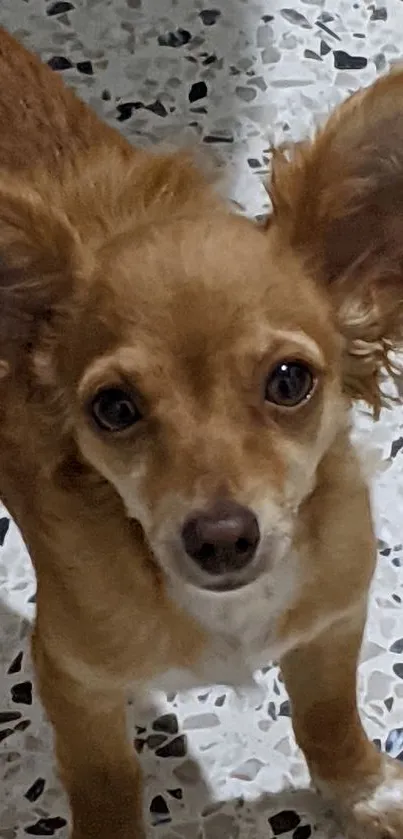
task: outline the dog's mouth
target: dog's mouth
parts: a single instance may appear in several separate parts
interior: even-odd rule
[[[208,592],[219,594],[231,593],[243,589],[257,580],[257,573],[243,578],[223,579],[215,579],[203,582],[197,585],[198,588]]]

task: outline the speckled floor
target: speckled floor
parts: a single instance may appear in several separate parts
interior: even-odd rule
[[[0,0],[0,22],[38,53],[102,114],[136,143],[198,144],[216,152],[232,196],[251,214],[265,211],[265,194],[260,182],[267,163],[265,150],[271,142],[303,135],[350,91],[369,82],[400,56],[403,31],[402,1],[336,0],[258,0],[218,0],[210,5],[202,0]],[[207,686],[186,694],[155,697],[155,712],[132,725],[135,747],[141,755],[147,784],[145,805],[156,836],[166,839],[283,837],[289,839],[341,837],[315,795],[307,789],[307,771],[292,739],[287,698],[276,667],[257,674],[258,691],[240,695],[223,687]],[[50,733],[31,685],[28,640],[34,609],[35,584],[26,551],[5,510],[0,512],[0,837],[67,836],[66,805],[54,772]],[[370,734],[391,754],[403,756],[403,408],[385,412],[375,427],[364,413],[357,414],[356,435],[370,445],[371,466],[378,465],[373,497],[379,540],[379,561],[361,673],[362,708]]]

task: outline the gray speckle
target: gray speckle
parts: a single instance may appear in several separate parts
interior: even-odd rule
[[[272,45],[267,47],[263,51],[262,56],[262,60],[263,64],[271,64],[279,62],[281,58],[281,53],[278,48]]]
[[[202,714],[198,714],[186,717],[183,723],[183,730],[192,730],[208,728],[212,728],[220,724],[220,721],[216,713],[204,713]]]
[[[266,48],[267,44],[272,42],[274,37],[274,31],[272,26],[266,24],[258,27],[256,39],[258,49],[259,48]]]
[[[200,768],[196,762],[192,760],[185,760],[181,765],[174,768],[173,770],[173,774],[181,783],[193,785],[199,782],[201,776],[201,772]]]
[[[228,837],[228,839],[238,839],[239,833],[239,825],[233,816],[231,816],[225,813],[218,813],[205,820],[204,825],[204,832],[206,839],[223,839],[223,837]]]
[[[250,781],[254,779],[264,764],[259,760],[255,758],[251,758],[231,772],[231,776],[238,779],[243,780]]]
[[[299,26],[303,28],[308,29],[312,28],[311,25],[307,19],[303,14],[292,8],[286,8],[280,10],[280,14],[289,22]]]
[[[235,90],[239,98],[246,102],[252,102],[256,97],[256,90],[251,87],[237,86]]]

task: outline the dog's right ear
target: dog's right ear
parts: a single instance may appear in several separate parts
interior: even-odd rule
[[[62,312],[73,295],[77,280],[84,269],[84,254],[78,234],[64,213],[51,205],[34,189],[22,183],[21,179],[0,175],[0,359],[7,365],[28,346],[32,346],[36,335],[44,322],[49,323],[57,312]]]

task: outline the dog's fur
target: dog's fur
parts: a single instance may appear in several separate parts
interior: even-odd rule
[[[273,214],[265,230],[231,213],[184,154],[168,156],[135,151],[64,88],[61,80],[2,31],[0,37],[0,493],[22,530],[38,575],[37,614],[33,648],[42,699],[55,729],[58,759],[72,808],[74,839],[125,839],[142,834],[139,771],[125,732],[125,696],[129,686],[140,691],[170,668],[226,682],[278,656],[292,701],[295,732],[317,785],[333,801],[353,839],[400,839],[403,834],[403,769],[378,754],[363,732],[356,705],[356,670],[375,558],[375,545],[366,486],[348,436],[351,400],[362,397],[379,411],[381,369],[403,337],[403,74],[392,75],[344,104],[312,142],[273,156]],[[261,532],[256,579],[235,592],[207,592],[185,559],[178,535],[187,515],[220,499],[232,499],[254,510]],[[144,418],[132,431],[117,435],[98,432],[87,409],[98,388],[124,382],[136,392]],[[311,399],[294,409],[279,409],[265,400],[265,381],[275,363],[293,357],[313,368],[317,384]]]

